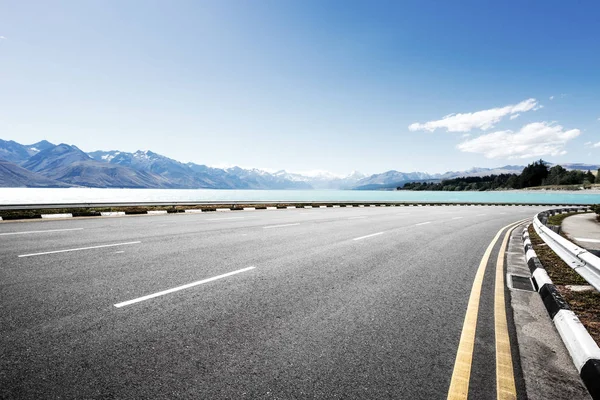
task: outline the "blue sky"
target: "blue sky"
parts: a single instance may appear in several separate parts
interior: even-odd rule
[[[26,1],[0,1],[0,138],[29,144],[42,139],[75,144],[86,151],[149,149],[176,159],[211,165],[233,165],[294,171],[326,170],[343,175],[355,169],[368,174],[389,170],[433,172],[526,163],[541,158],[554,162],[600,162],[600,3],[596,1],[289,1]]]

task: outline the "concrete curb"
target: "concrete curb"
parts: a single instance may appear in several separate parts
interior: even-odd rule
[[[67,218],[71,218],[73,217],[72,213],[65,213],[63,214],[41,214],[41,218],[46,219],[52,219]]]
[[[46,204],[34,205],[0,205],[0,214],[4,211],[22,211],[44,209],[71,211],[72,213],[45,214],[37,213],[32,215],[27,213],[20,215],[0,216],[0,221],[5,222],[9,221],[38,219],[42,218],[49,219],[88,217],[99,217],[114,216],[114,213],[121,213],[124,211],[117,211],[109,212],[96,210],[77,212],[73,212],[72,209],[81,208],[130,207],[136,206],[143,207],[174,207],[167,210],[139,210],[125,211],[125,215],[180,213],[225,212],[240,210],[272,210],[308,208],[350,208],[359,207],[363,208],[370,207],[408,207],[463,206],[467,205],[480,206],[553,206],[549,204],[537,204],[521,203],[517,204],[501,203],[475,203],[471,204],[455,203],[418,202],[380,203],[353,201],[345,203],[332,203],[316,202],[321,204],[299,202],[292,206],[288,206],[274,202],[258,203],[237,202],[224,203],[222,202],[212,203],[114,203],[64,204],[65,205],[56,204],[50,205]],[[203,205],[204,209],[175,209],[174,206],[191,206]],[[586,205],[578,205],[574,207],[589,207]],[[562,205],[555,205],[559,207],[569,207]],[[113,213],[109,215],[104,213]]]
[[[122,216],[126,215],[125,212],[102,212],[99,214],[103,217],[109,217]]]
[[[540,295],[547,311],[562,339],[582,380],[593,399],[600,400],[600,349],[581,322],[555,287],[532,247],[528,231],[528,225],[523,230],[522,238],[526,261],[532,274],[532,278],[535,288]]]
[[[165,210],[150,210],[152,211],[147,211],[147,214],[150,215],[160,215],[169,213]]]

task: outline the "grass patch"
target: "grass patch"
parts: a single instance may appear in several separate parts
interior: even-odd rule
[[[551,249],[548,246],[538,235],[532,225],[530,225],[529,230],[530,239],[537,255],[548,274],[555,285],[584,285],[589,284],[580,275],[571,268]]]
[[[600,294],[596,291],[578,292],[570,290],[566,285],[588,285],[588,283],[576,272],[571,268],[547,246],[535,231],[532,224],[528,230],[533,248],[554,284],[595,341],[600,345]],[[557,215],[557,217],[564,216],[565,219],[569,214]]]
[[[600,345],[600,293],[595,291],[583,292],[576,292],[564,287],[558,287],[559,291],[568,303],[571,308],[577,315],[592,337]]]
[[[548,217],[548,224],[559,226],[561,225],[564,219],[570,216],[581,214],[582,213],[576,212],[569,212],[571,213],[567,213],[552,215]]]

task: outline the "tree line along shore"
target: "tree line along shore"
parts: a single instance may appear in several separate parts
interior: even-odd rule
[[[521,189],[540,189],[545,188],[559,190],[588,189],[600,185],[600,168],[595,174],[590,171],[568,170],[559,165],[550,167],[548,163],[541,159],[526,166],[520,174],[503,174],[482,176],[462,177],[444,180],[438,182],[430,181],[405,183],[402,187],[398,187],[397,190],[429,191],[479,191]]]

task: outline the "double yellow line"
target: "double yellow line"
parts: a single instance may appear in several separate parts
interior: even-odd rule
[[[481,292],[485,271],[492,251],[504,230],[508,228],[500,248],[496,264],[494,309],[495,319],[496,365],[496,385],[497,399],[516,399],[516,391],[505,307],[504,288],[504,255],[512,229],[527,220],[525,219],[506,226],[499,230],[487,248],[479,265],[473,284],[470,295],[452,376],[447,399],[452,400],[467,399],[468,395],[475,338]]]

